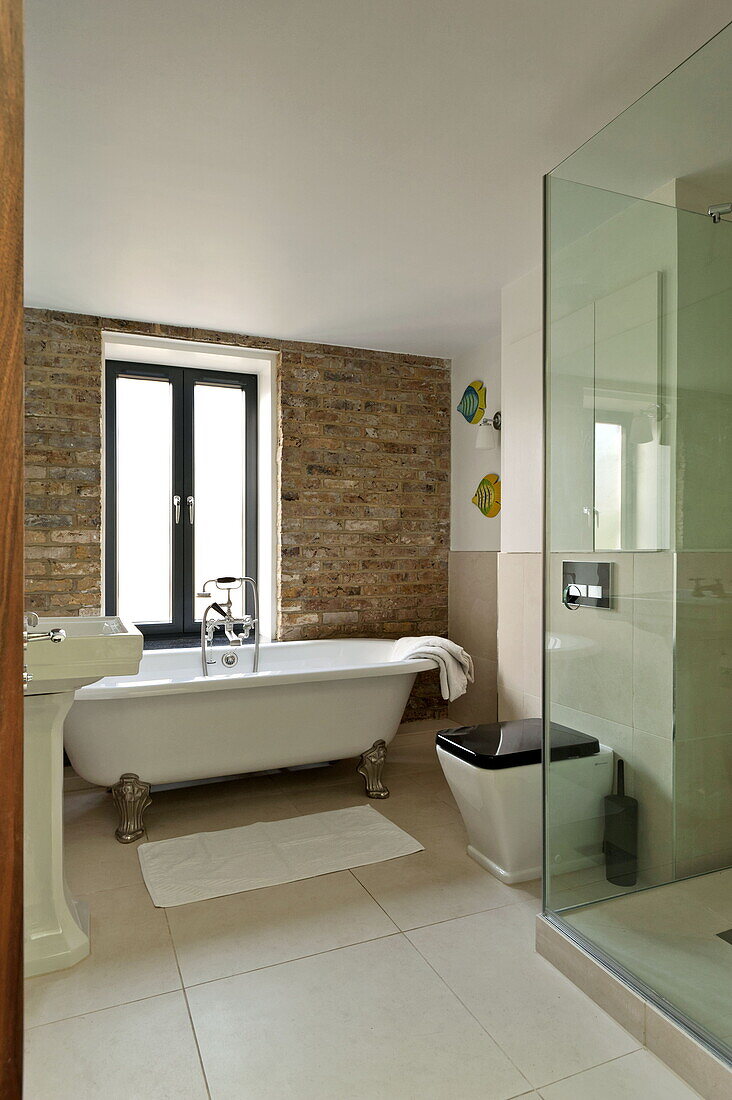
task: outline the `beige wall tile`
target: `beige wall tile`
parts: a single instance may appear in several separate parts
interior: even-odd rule
[[[583,555],[583,560],[605,560],[613,562],[614,576],[615,606],[609,610],[584,608],[574,611],[567,609],[562,602],[562,562],[567,555],[551,555],[549,583],[550,591],[547,610],[547,631],[570,643],[551,652],[549,661],[550,697],[554,702],[624,725],[632,725],[633,642],[633,555],[594,555]]]
[[[524,617],[523,668],[524,688],[527,693],[535,697],[541,697],[542,692],[543,660],[543,554],[526,554],[524,561]]]
[[[729,865],[732,861],[732,733],[722,736],[678,740],[675,745],[676,851],[678,860],[684,864],[701,860],[705,871]]]
[[[489,551],[467,552],[452,551],[449,557],[449,636],[470,652],[472,656],[497,661],[497,553]]]
[[[674,568],[673,555],[669,552],[634,554],[633,653],[633,725],[644,731],[669,738],[673,737],[674,659]]]
[[[474,659],[475,671],[475,680],[464,696],[449,705],[449,719],[463,725],[496,722],[498,713],[497,661],[478,657]]]
[[[525,554],[510,554],[501,552],[498,559],[498,628],[499,684],[502,689],[506,688],[521,692],[525,691],[524,658],[524,613],[525,599],[524,586]]]
[[[667,738],[657,737],[639,730],[634,730],[632,756],[626,768],[626,792],[639,801],[639,868],[651,868],[671,863],[674,857],[673,814],[673,743]]]
[[[498,689],[498,721],[507,721],[516,720],[527,716],[525,712],[525,692],[507,687],[503,685],[499,682]]]

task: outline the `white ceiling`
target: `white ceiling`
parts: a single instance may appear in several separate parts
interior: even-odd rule
[[[31,305],[273,336],[441,355],[457,354],[498,332],[500,288],[540,261],[541,176],[732,19],[731,0],[427,0],[44,0],[27,0],[27,302]]]

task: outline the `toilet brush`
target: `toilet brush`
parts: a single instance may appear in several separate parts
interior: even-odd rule
[[[625,795],[624,761],[619,759],[617,765],[617,793],[604,796],[604,833],[603,850],[605,858],[606,878],[612,884],[626,887],[635,885],[637,880],[638,810],[638,800]]]

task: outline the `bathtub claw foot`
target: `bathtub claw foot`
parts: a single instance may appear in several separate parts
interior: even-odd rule
[[[116,839],[121,843],[131,843],[141,838],[144,833],[143,819],[144,813],[151,803],[150,790],[150,784],[141,781],[138,775],[131,773],[125,773],[120,778],[118,782],[112,786],[111,792],[119,814],[119,824],[115,832]]]
[[[366,794],[368,798],[381,799],[389,797],[390,792],[382,780],[383,770],[386,758],[386,742],[378,739],[371,748],[362,754],[356,771],[364,778]]]

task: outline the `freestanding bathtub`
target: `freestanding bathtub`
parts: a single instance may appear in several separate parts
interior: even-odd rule
[[[435,667],[431,660],[392,661],[393,641],[344,639],[262,644],[258,673],[252,673],[252,648],[213,647],[216,663],[202,676],[200,648],[144,652],[137,676],[109,677],[78,691],[64,728],[65,749],[76,772],[91,783],[111,787],[121,816],[117,839],[128,842],[142,835],[142,814],[149,803],[150,785],[217,777],[362,756],[359,768],[371,798],[389,795],[380,778],[386,747],[395,735],[417,674]],[[234,654],[238,661],[234,667],[225,667]]]

